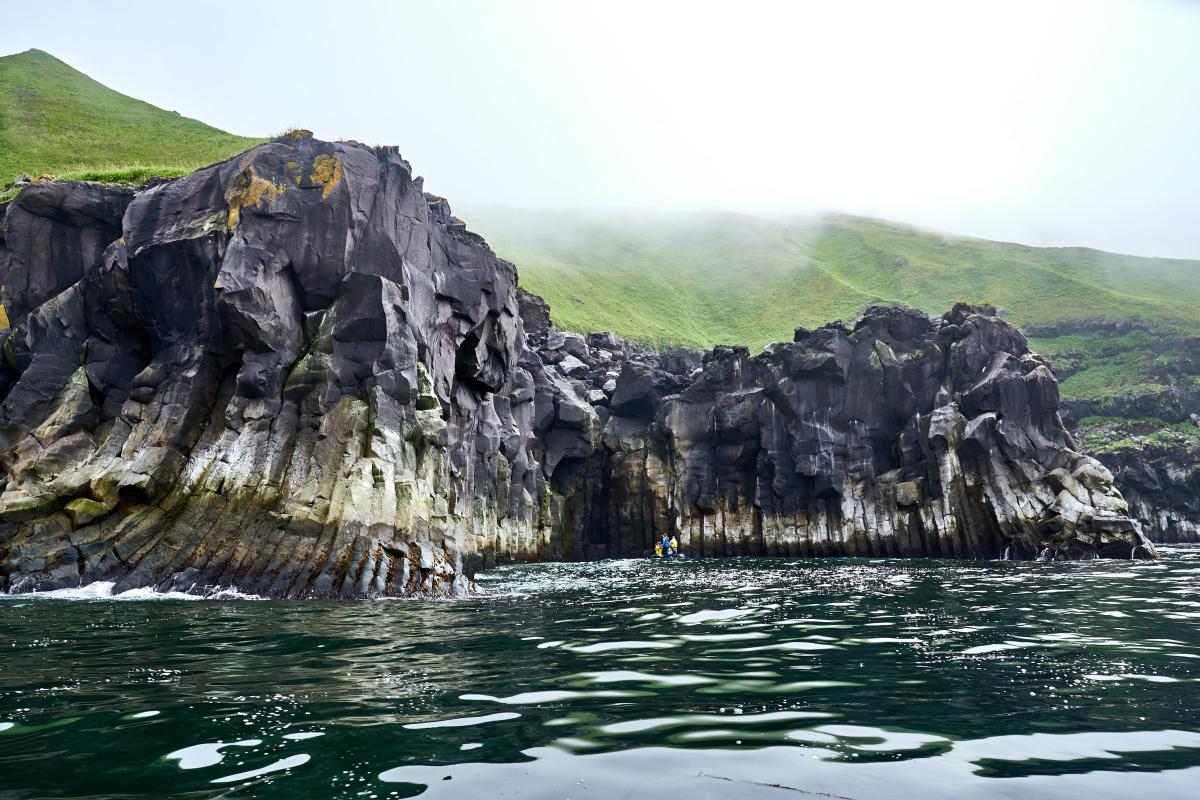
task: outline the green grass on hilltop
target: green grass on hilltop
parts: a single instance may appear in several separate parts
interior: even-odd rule
[[[113,91],[43,51],[31,50],[0,58],[0,190],[22,172],[34,177],[46,173],[86,180],[139,182],[153,176],[182,174],[229,157],[263,140],[234,135]]]
[[[790,340],[795,326],[815,327],[834,319],[854,320],[870,302],[898,302],[940,315],[959,300],[997,305],[1010,321],[1024,328],[1071,321],[1138,319],[1149,329],[1118,335],[1099,333],[1034,337],[1032,345],[1064,366],[1063,397],[1106,399],[1122,393],[1158,391],[1164,363],[1174,357],[1172,337],[1200,330],[1200,262],[1132,257],[1079,248],[1042,248],[943,235],[899,224],[843,215],[771,220],[733,213],[661,214],[520,211],[509,208],[465,208],[468,226],[486,236],[498,253],[519,265],[522,286],[548,300],[557,326],[578,331],[612,330],[636,342],[657,346],[709,347],[725,343],[746,344],[756,351],[772,341]],[[43,51],[31,50],[0,59],[0,202],[16,192],[3,187],[17,175],[49,173],[78,180],[138,183],[155,176],[176,176],[227,158],[263,140],[236,136],[112,91]]]
[[[1118,395],[1155,393],[1167,388],[1163,383],[1141,377],[1155,367],[1179,356],[1171,346],[1171,339],[1144,329],[1123,334],[1091,335],[1074,334],[1050,337],[1030,337],[1030,347],[1051,359],[1065,377],[1060,382],[1061,396],[1067,399],[1105,399]]]
[[[1178,331],[1200,325],[1200,261],[1142,258],[1077,248],[1042,248],[948,236],[893,223],[841,215],[778,221],[727,213],[614,215],[557,212],[539,213],[486,207],[463,210],[468,226],[484,235],[500,255],[519,265],[522,286],[545,297],[559,326],[578,330],[610,329],[644,343],[708,347],[727,342],[759,347],[790,336],[797,325],[812,327],[836,318],[854,319],[870,302],[898,302],[940,315],[959,300],[994,303],[1017,326],[1026,327],[1075,320],[1138,319]]]
[[[617,215],[579,212],[529,212],[506,208],[465,208],[467,225],[485,235],[500,255],[518,264],[522,286],[548,300],[556,325],[573,330],[611,330],[644,344],[701,347],[734,343],[758,349],[773,341],[789,341],[796,326],[815,327],[837,318],[852,320],[871,302],[898,302],[940,315],[960,300],[994,303],[1010,321],[1022,328],[1072,321],[1138,319],[1169,336],[1200,327],[1200,262],[1127,256],[1080,248],[1043,248],[944,235],[899,224],[843,215],[775,220],[726,213]],[[1160,333],[1139,332],[1120,336],[1096,335],[1034,339],[1034,346],[1057,358],[1073,359],[1073,374],[1062,383],[1065,397],[1091,397],[1162,388],[1142,376],[1143,368],[1164,357]]]

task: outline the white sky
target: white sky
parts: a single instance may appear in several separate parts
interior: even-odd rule
[[[461,203],[737,210],[773,214],[829,209],[879,216],[960,233],[1038,244],[1079,244],[1138,254],[1200,258],[1200,2],[1156,0],[1057,2],[770,2],[536,1],[304,2],[45,2],[0,0],[0,54],[43,48],[115,89],[237,133],[268,135],[290,126],[309,127],[322,137],[397,144],[432,190]]]

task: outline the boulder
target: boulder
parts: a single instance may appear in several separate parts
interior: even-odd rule
[[[583,377],[589,370],[588,365],[575,356],[569,354],[557,362],[557,369],[563,374],[570,377]]]

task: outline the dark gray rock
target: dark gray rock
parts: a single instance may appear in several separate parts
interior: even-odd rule
[[[1200,338],[1135,320],[1075,320],[1037,327],[1033,332],[1043,336],[1083,335],[1100,339],[1119,337],[1134,331],[1145,332],[1149,351],[1159,356],[1143,360],[1137,372],[1144,385],[1137,390],[1091,398],[1063,400],[1060,411],[1068,429],[1075,432],[1081,421],[1093,416],[1109,421],[1100,423],[1103,428],[1114,429],[1113,439],[1133,444],[1112,448],[1101,442],[1091,454],[1112,470],[1116,485],[1130,505],[1130,511],[1153,541],[1168,543],[1200,541],[1200,503],[1197,499],[1197,462],[1193,437],[1182,436],[1163,423],[1188,424],[1200,418]],[[1071,356],[1056,359],[1053,370],[1060,379],[1072,374],[1078,366]],[[1080,442],[1098,441],[1094,436],[1081,438]],[[1112,352],[1120,352],[1120,346],[1114,341]]]
[[[518,306],[525,334],[532,346],[536,347],[543,343],[552,326],[549,306],[542,298],[518,288]]]
[[[628,354],[628,346],[623,338],[611,332],[604,331],[589,333],[586,338],[588,347],[594,350],[602,350],[607,351],[611,354],[620,354],[624,356]]]
[[[622,416],[651,418],[657,410],[663,398],[681,391],[688,386],[688,381],[675,374],[638,362],[629,362],[624,367],[617,380],[610,407],[613,413]]]
[[[1059,418],[1057,383],[1018,331],[979,309],[960,307],[940,320],[906,309],[871,309],[852,329],[838,322],[751,357],[743,347],[707,352],[637,350],[604,333],[589,339],[551,329],[546,304],[518,291],[516,271],[451,214],[447,201],[427,194],[396,150],[298,137],[283,137],[189,176],[132,190],[83,184],[33,184],[5,206],[2,298],[10,326],[0,334],[0,590],[49,589],[97,580],[166,588],[230,586],[270,596],[347,597],[469,591],[474,570],[500,559],[570,559],[643,554],[662,532],[675,533],[692,554],[936,555],[964,558],[1154,554],[1127,515],[1107,469],[1074,451]]]
[[[585,339],[582,335],[572,332],[557,330],[551,330],[546,337],[546,346],[547,350],[563,351],[578,358],[587,358],[590,352]]]
[[[561,373],[570,377],[581,378],[585,376],[589,369],[588,365],[575,356],[570,354],[557,362],[557,368]]]
[[[1096,457],[1109,469],[1129,506],[1130,515],[1141,522],[1144,531],[1152,541],[1160,543],[1177,543],[1200,542],[1200,453],[1195,443],[1181,436],[1175,442],[1165,441],[1169,438],[1161,434],[1153,440],[1138,439],[1136,445],[1110,449],[1097,453]]]

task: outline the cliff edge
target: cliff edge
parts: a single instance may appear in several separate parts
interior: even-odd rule
[[[872,308],[854,326],[833,323],[751,357],[746,349],[721,347],[705,354],[643,351],[610,334],[578,335],[550,329],[546,305],[517,289],[517,273],[424,188],[395,149],[322,142],[300,131],[184,177],[134,188],[56,181],[33,183],[0,209],[0,347],[0,591],[48,589],[100,580],[176,589],[230,586],[270,596],[341,597],[468,592],[475,568],[496,561],[642,556],[663,532],[675,533],[694,555],[890,555],[983,558],[1154,557],[1104,466],[1077,452],[1060,419],[1055,377],[1018,331],[985,309],[962,306],[937,319],[903,308]]]

